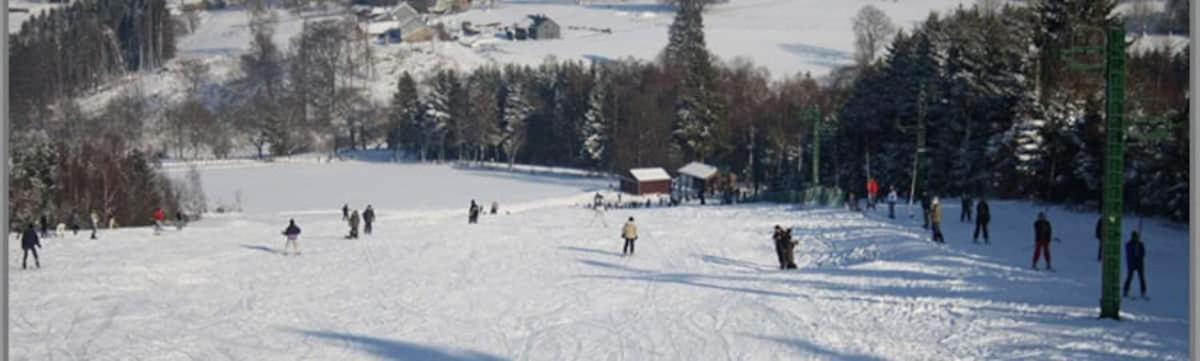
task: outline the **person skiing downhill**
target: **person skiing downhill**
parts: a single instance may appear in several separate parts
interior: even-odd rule
[[[372,234],[373,228],[373,224],[375,220],[375,213],[372,206],[368,205],[365,210],[362,214],[362,219],[364,223],[364,233],[368,235]]]
[[[358,239],[358,227],[361,219],[358,211],[354,210],[350,215],[349,219],[350,233],[347,239]]]
[[[1129,290],[1134,273],[1138,274],[1140,289],[1142,298],[1146,298],[1147,288],[1144,273],[1144,264],[1145,250],[1144,245],[1141,241],[1139,232],[1133,231],[1130,239],[1126,244],[1125,250],[1126,254],[1127,274],[1123,289],[1123,293],[1124,297],[1129,297]]]
[[[21,238],[21,243],[24,254],[22,262],[22,269],[27,269],[27,260],[30,253],[34,256],[36,268],[40,268],[40,261],[36,249],[41,248],[40,239],[32,223],[29,223]]]
[[[988,227],[990,220],[990,209],[986,199],[980,198],[976,204],[976,216],[975,218],[976,224],[973,239],[977,244],[982,231],[982,233],[985,244],[990,244],[988,232]]]
[[[896,190],[893,185],[890,189],[890,193],[888,194],[887,199],[889,211],[889,219],[895,219],[895,215],[894,211],[895,205],[898,200],[898,196]]]
[[[634,253],[634,244],[638,237],[638,230],[633,217],[630,217],[623,227],[621,235],[625,242],[623,249],[623,256],[632,256]]]
[[[1037,264],[1043,253],[1045,254],[1046,266],[1047,270],[1054,271],[1051,264],[1050,245],[1052,234],[1052,229],[1050,223],[1043,212],[1039,212],[1037,221],[1034,222],[1035,238],[1035,252],[1034,254],[1032,268],[1038,269]]]
[[[288,250],[290,246],[293,250],[295,255],[300,255],[300,252],[298,244],[298,238],[301,233],[301,229],[296,225],[294,219],[289,220],[289,224],[282,233],[286,238],[286,240],[283,254],[288,256]]]
[[[941,243],[945,243],[944,237],[941,230],[942,216],[943,215],[942,206],[938,197],[934,197],[931,202],[931,208],[929,216],[932,232],[934,242]]]

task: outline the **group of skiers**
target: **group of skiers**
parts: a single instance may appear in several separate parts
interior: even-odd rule
[[[37,250],[42,247],[41,240],[51,236],[49,216],[43,214],[38,220],[36,227],[34,222],[27,223],[25,229],[18,234],[23,252],[22,269],[27,269],[27,261],[30,254],[34,257],[36,268],[40,268],[40,261]],[[69,228],[76,236],[81,228],[77,218],[73,213],[69,220],[69,225],[65,223],[59,223],[53,233],[62,236]],[[166,212],[159,206],[153,212],[152,216],[155,226],[155,234],[161,231],[166,217]],[[96,211],[91,211],[90,218],[91,234],[89,238],[93,240],[98,239],[98,231],[101,226],[100,217]],[[175,224],[178,230],[182,230],[187,218],[178,210],[175,215]],[[116,229],[118,225],[113,216],[109,216],[108,229]]]
[[[474,224],[478,223],[479,215],[483,213],[483,206],[479,204],[478,205],[474,199],[472,199],[468,210],[468,224]],[[494,201],[491,203],[490,214],[495,216],[499,211],[499,207],[498,202]]]
[[[985,244],[990,244],[988,228],[991,220],[990,207],[986,199],[974,199],[969,195],[963,195],[961,202],[960,222],[965,223],[974,222],[973,242],[978,244],[981,235]],[[1125,246],[1127,273],[1124,291],[1126,297],[1135,272],[1138,276],[1143,297],[1145,297],[1146,289],[1144,274],[1144,265],[1145,249],[1138,231],[1134,231]],[[1044,257],[1046,270],[1054,271],[1051,261],[1050,245],[1053,240],[1052,226],[1044,212],[1039,212],[1034,223],[1034,248],[1031,268],[1038,269],[1038,262]],[[941,228],[943,217],[942,205],[938,197],[930,197],[926,192],[919,199],[923,216],[923,227],[930,230],[933,242],[944,244],[945,238]],[[878,196],[879,185],[873,178],[867,181],[867,192],[868,196],[867,209],[873,209]],[[886,198],[889,208],[889,219],[895,219],[895,203],[900,199],[893,185]],[[1102,243],[1103,218],[1097,221],[1095,233],[1098,242]],[[1097,261],[1103,260],[1102,244],[1098,248]],[[857,210],[856,201],[850,194],[851,210]],[[777,228],[776,235],[780,234]]]
[[[368,235],[372,234],[373,230],[373,226],[375,219],[375,211],[371,205],[367,205],[366,209],[360,214],[358,210],[351,211],[347,203],[342,207],[343,221],[348,221],[349,231],[349,235],[345,238],[350,239],[359,239],[359,224],[363,224],[363,231]],[[294,220],[291,222],[294,224]]]

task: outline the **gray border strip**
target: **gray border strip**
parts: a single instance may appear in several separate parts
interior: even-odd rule
[[[0,39],[0,75],[3,75],[0,87],[0,139],[0,171],[3,175],[0,179],[0,202],[3,206],[0,212],[0,226],[5,236],[5,241],[0,249],[0,275],[3,279],[3,290],[1,298],[3,299],[3,310],[0,314],[0,322],[4,322],[0,335],[0,345],[3,349],[3,360],[7,361],[10,357],[9,330],[9,244],[8,240],[10,211],[8,198],[10,177],[9,162],[10,135],[9,96],[9,22],[9,0],[0,0],[0,25],[3,29]]]
[[[0,322],[3,322],[3,327],[0,331],[0,347],[4,350],[2,359],[6,361],[10,359],[9,328],[9,244],[8,240],[10,211],[8,198],[10,177],[9,160],[10,137],[9,94],[10,89],[9,64],[9,0],[0,0],[0,25],[3,29],[0,39],[0,73],[3,79],[0,83],[0,137],[0,175],[0,202],[3,206],[0,212],[0,226],[5,236],[5,241],[0,249],[0,275],[3,279],[3,291],[0,297],[3,301],[3,309],[0,313]]]
[[[1198,342],[1200,338],[1200,331],[1197,327],[1198,308],[1197,303],[1200,298],[1200,288],[1198,284],[1200,277],[1200,247],[1199,233],[1196,228],[1200,223],[1200,213],[1196,207],[1200,202],[1200,193],[1197,189],[1197,168],[1200,168],[1200,160],[1197,156],[1197,143],[1200,139],[1200,128],[1197,124],[1197,111],[1200,106],[1200,102],[1197,98],[1197,88],[1198,78],[1196,53],[1196,49],[1200,44],[1197,37],[1197,31],[1200,26],[1200,10],[1196,5],[1196,1],[1190,1],[1189,10],[1191,12],[1189,28],[1190,45],[1189,50],[1189,92],[1190,96],[1189,125],[1189,150],[1190,154],[1189,169],[1189,192],[1190,200],[1189,209],[1190,259],[1189,302],[1190,356],[1191,360],[1200,360],[1200,346]]]
[[[8,198],[10,177],[9,162],[10,134],[9,81],[9,0],[0,0],[0,25],[3,29],[0,39],[0,73],[3,79],[0,83],[0,137],[0,171],[3,175],[0,179],[0,202],[3,206],[0,212],[0,226],[5,236],[5,241],[0,249],[0,275],[3,279],[3,291],[0,297],[3,301],[3,309],[0,313],[0,322],[3,322],[3,327],[0,331],[0,346],[4,350],[2,359],[6,361],[10,359],[9,344],[9,244],[8,240],[10,211]]]

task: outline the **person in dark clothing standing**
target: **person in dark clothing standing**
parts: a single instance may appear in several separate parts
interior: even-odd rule
[[[21,238],[21,242],[24,253],[22,264],[22,269],[27,269],[27,260],[30,253],[32,253],[35,259],[35,266],[40,269],[40,261],[37,253],[36,248],[41,248],[40,239],[32,223],[29,223]]]
[[[375,213],[372,206],[368,205],[362,215],[363,220],[364,224],[364,233],[369,235],[372,234],[373,229],[372,225],[375,220]]]
[[[931,201],[927,193],[922,192],[920,201],[922,209],[923,217],[923,228],[928,229],[930,228],[930,219]]]
[[[1146,299],[1147,288],[1144,273],[1144,263],[1145,251],[1144,244],[1141,242],[1139,233],[1134,231],[1131,236],[1125,247],[1127,268],[1127,275],[1123,290],[1124,297],[1128,297],[1133,274],[1136,272],[1138,274],[1141,296]]]
[[[298,238],[301,233],[301,229],[296,225],[294,219],[289,220],[289,225],[282,233],[286,238],[285,246],[283,254],[286,256],[290,247],[296,255],[300,255],[298,243]]]
[[[983,239],[985,244],[990,244],[988,233],[988,225],[990,221],[990,210],[987,201],[981,197],[976,204],[976,225],[973,238],[975,243],[977,244],[982,230]]]
[[[972,219],[971,206],[972,208],[972,201],[969,195],[964,194],[961,203],[960,223],[969,223]]]
[[[351,214],[349,219],[350,231],[349,239],[358,239],[359,235],[358,232],[358,228],[360,220],[360,216],[358,211],[354,210]]]
[[[1037,269],[1037,263],[1043,253],[1045,254],[1046,265],[1046,269],[1053,271],[1050,254],[1050,245],[1052,234],[1052,228],[1043,211],[1038,213],[1038,220],[1034,222],[1035,236],[1035,251],[1033,259],[1032,268]]]
[[[1102,261],[1103,247],[1103,215],[1098,220],[1095,229],[1095,237],[1098,241],[1098,245],[1097,262]]]
[[[47,215],[43,214],[40,219],[40,236],[43,238],[47,237],[49,234],[50,223]]]
[[[469,224],[473,224],[477,223],[478,217],[480,210],[480,206],[479,208],[478,204],[472,199],[469,207],[468,222]]]
[[[80,229],[80,227],[77,214],[72,214],[70,218],[70,228],[72,229],[73,235],[78,235],[78,233]]]
[[[785,245],[786,239],[783,237],[786,237],[785,233],[780,225],[775,225],[774,233],[772,237],[774,242],[775,250],[779,264],[781,270],[786,268],[787,263],[784,251],[786,247]]]
[[[177,231],[181,231],[185,225],[186,221],[185,217],[181,211],[177,210],[175,216],[175,222],[177,230]]]
[[[343,217],[343,221],[347,221],[349,220],[350,210],[348,206],[348,204],[344,204],[343,208],[342,209]]]

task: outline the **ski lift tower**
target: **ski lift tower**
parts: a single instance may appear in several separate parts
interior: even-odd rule
[[[1103,70],[1105,83],[1106,138],[1102,203],[1103,207],[1102,246],[1103,257],[1102,270],[1102,290],[1100,304],[1101,311],[1100,318],[1120,319],[1121,236],[1122,232],[1124,159],[1126,127],[1125,110],[1126,70],[1127,46],[1124,27],[1120,21],[1105,28],[1083,29],[1097,34],[1104,34],[1102,46],[1077,46],[1069,49],[1063,54],[1072,69],[1087,71]],[[1102,59],[1099,63],[1076,60],[1075,55],[1102,54]]]

